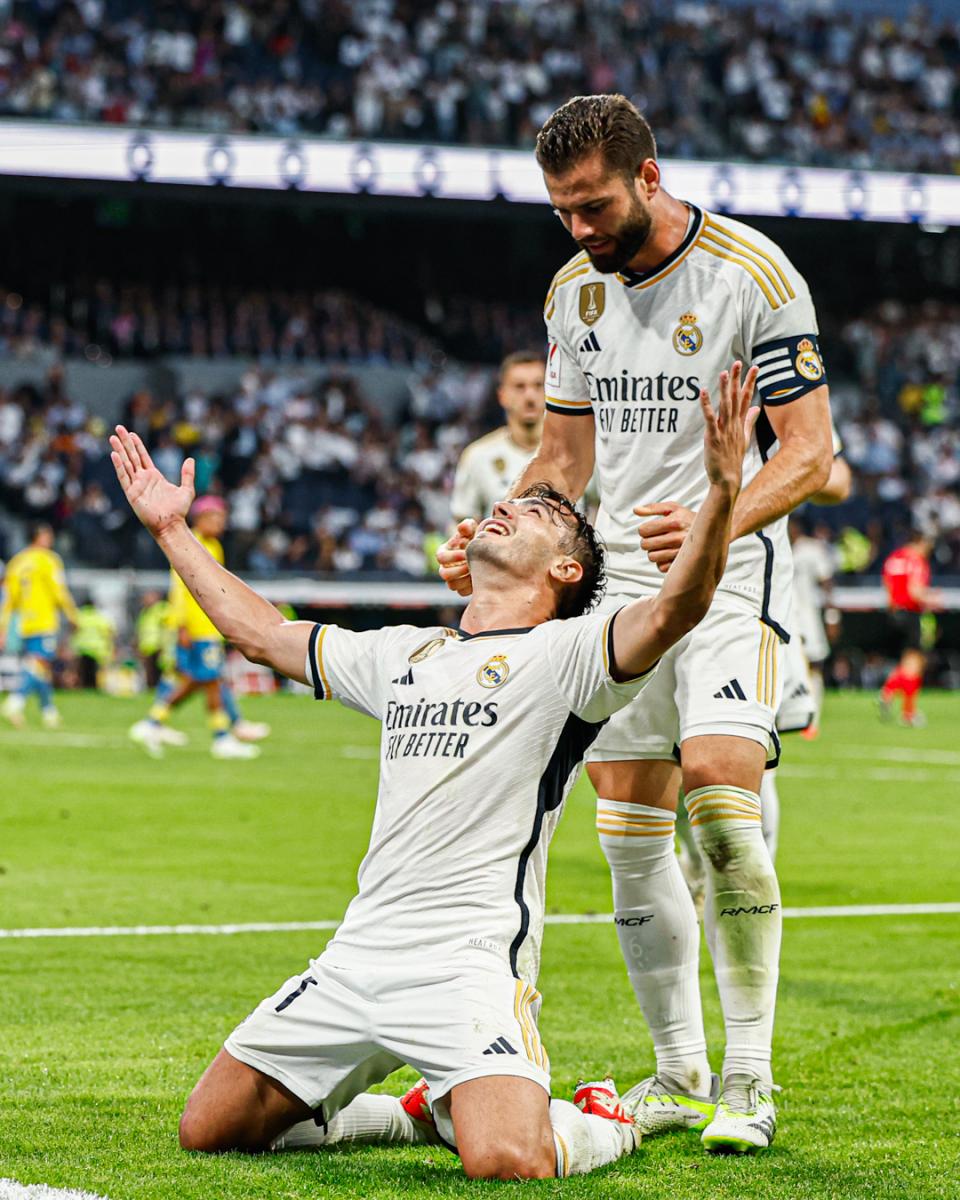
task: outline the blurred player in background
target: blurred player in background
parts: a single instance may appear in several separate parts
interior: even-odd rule
[[[545,304],[548,339],[545,419],[541,449],[516,486],[520,490],[538,477],[574,498],[580,496],[596,464],[601,498],[598,529],[608,545],[610,609],[633,597],[656,594],[687,533],[706,487],[695,428],[697,387],[736,359],[752,362],[763,409],[745,469],[727,570],[706,620],[668,654],[646,694],[612,717],[590,751],[588,771],[597,793],[597,828],[612,875],[616,926],[629,976],[655,1044],[657,1071],[624,1096],[646,1131],[700,1128],[706,1150],[746,1152],[767,1148],[774,1135],[771,1047],[781,934],[780,889],[762,834],[759,789],[765,764],[776,756],[775,713],[780,699],[780,645],[788,636],[790,559],[784,516],[826,483],[831,457],[829,401],[813,306],[806,283],[778,246],[754,229],[672,197],[662,188],[653,132],[634,106],[621,95],[571,99],[547,120],[538,137],[537,156],[555,212],[580,249],[553,279]],[[728,1035],[720,1096],[709,1066],[699,990],[697,917],[675,853],[675,814],[681,774],[688,812],[708,869],[705,923]],[[469,589],[462,528],[438,555],[447,583],[461,591]],[[638,515],[642,549],[635,549]]]
[[[891,719],[894,697],[899,694],[902,698],[901,720],[904,725],[918,727],[926,723],[917,707],[926,661],[922,615],[938,604],[937,594],[930,589],[930,558],[934,543],[930,537],[918,531],[913,533],[907,543],[889,555],[883,564],[883,579],[889,607],[889,622],[900,652],[899,662],[885,682],[879,696],[879,709],[882,719]]]
[[[505,415],[505,424],[465,447],[457,465],[451,498],[452,515],[455,522],[491,512],[495,502],[508,495],[512,486],[539,448],[544,418],[544,383],[545,361],[541,352],[517,351],[507,356],[500,365],[497,397]]]
[[[241,741],[231,730],[239,716],[229,688],[225,704],[223,674],[225,663],[223,638],[176,573],[171,571],[168,623],[176,638],[175,656],[176,674],[168,671],[162,677],[149,715],[130,729],[130,738],[144,747],[152,757],[162,757],[164,745],[183,745],[186,740],[185,734],[166,725],[170,711],[196,693],[204,694],[212,736],[211,754],[219,759],[250,759],[259,756],[259,747]],[[219,496],[205,496],[196,501],[191,514],[193,533],[216,562],[223,563],[224,555],[220,539],[226,526],[226,504]]]
[[[78,661],[79,687],[91,690],[101,686],[104,670],[113,662],[116,642],[116,626],[112,616],[92,603],[79,606],[76,616],[76,625],[70,645]]]
[[[53,699],[52,665],[56,655],[61,614],[71,626],[76,626],[77,610],[66,583],[62,558],[53,550],[54,532],[50,524],[40,523],[32,527],[29,545],[8,562],[4,582],[3,604],[0,608],[0,651],[4,647],[12,622],[16,621],[16,630],[22,645],[22,674],[19,688],[8,696],[0,710],[5,718],[18,729],[24,726],[26,705],[30,696],[35,694],[39,701],[42,723],[47,728],[57,728],[62,721]]]

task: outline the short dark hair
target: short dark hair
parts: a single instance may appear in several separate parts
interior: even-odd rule
[[[619,93],[574,97],[562,105],[546,120],[537,137],[535,154],[541,169],[551,175],[562,175],[588,155],[599,150],[609,168],[631,179],[635,177],[643,162],[657,156],[656,142],[649,124],[632,102]]]
[[[536,363],[545,366],[545,356],[543,352],[531,349],[520,349],[507,355],[500,364],[498,372],[498,382],[502,383],[508,370],[514,366]]]
[[[54,533],[53,527],[48,521],[42,520],[35,520],[30,522],[27,528],[27,534],[30,545],[36,541],[40,534],[44,532]]]
[[[594,528],[578,510],[570,499],[550,486],[548,482],[535,482],[514,498],[518,500],[534,498],[542,499],[557,510],[561,517],[573,520],[576,528],[570,528],[564,520],[568,532],[561,547],[583,567],[583,573],[576,585],[570,585],[559,593],[556,617],[563,619],[580,616],[592,609],[602,595],[605,585],[605,552],[601,541]]]

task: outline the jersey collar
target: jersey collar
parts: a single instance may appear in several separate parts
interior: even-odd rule
[[[473,640],[488,637],[508,635],[517,635],[526,634],[536,627],[529,627],[507,628],[481,631],[473,634],[467,633],[462,630],[457,631],[461,640]]]
[[[668,273],[691,250],[703,227],[704,215],[702,210],[690,202],[684,202],[691,211],[692,217],[688,230],[679,246],[656,267],[646,272],[634,272],[626,269],[618,273],[618,278],[628,287],[633,288],[650,286]]]

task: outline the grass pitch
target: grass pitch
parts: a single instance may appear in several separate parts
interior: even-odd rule
[[[350,712],[297,697],[250,700],[246,712],[275,726],[261,759],[251,764],[212,761],[198,710],[183,717],[192,745],[155,764],[125,740],[143,702],[66,695],[61,733],[0,731],[0,928],[242,923],[336,919],[347,903],[366,842],[375,794],[377,725]],[[324,933],[0,939],[0,1177],[96,1192],[116,1200],[282,1200],[287,1197],[450,1196],[520,1185],[468,1183],[454,1157],[439,1149],[365,1149],[256,1157],[190,1157],[176,1148],[176,1121],[186,1094],[228,1031],[265,995],[321,949]],[[723,1200],[932,1200],[960,1195],[960,994],[960,915],[787,920],[776,1044],[781,1120],[773,1150],[754,1160],[708,1159],[692,1134],[648,1140],[638,1154],[589,1177],[524,1185],[540,1194]],[[790,738],[780,779],[783,813],[779,867],[786,906],[957,902],[960,834],[960,698],[932,695],[925,705],[931,722],[924,731],[878,725],[867,696],[828,697],[824,735],[813,745]],[[612,1072],[624,1088],[652,1069],[652,1051],[626,979],[611,925],[548,926],[544,948],[542,1032],[553,1062],[555,1093],[568,1096],[577,1079]],[[609,878],[593,833],[593,793],[580,782],[555,839],[548,892],[551,912],[610,911]],[[719,1062],[723,1031],[705,952],[703,982],[713,1061]],[[400,1093],[414,1076],[409,1071],[388,1079],[384,1089]]]

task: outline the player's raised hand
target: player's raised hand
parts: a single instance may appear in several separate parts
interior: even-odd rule
[[[118,424],[115,434],[110,437],[111,458],[123,491],[135,514],[154,537],[159,537],[169,527],[185,519],[195,496],[194,480],[195,464],[191,457],[183,463],[180,486],[167,480],[154,464],[139,435]]]
[[[743,364],[736,360],[730,371],[721,372],[719,383],[719,402],[715,412],[712,406],[708,389],[700,388],[700,402],[705,424],[704,441],[704,463],[711,485],[726,484],[738,489],[741,483],[743,460],[750,437],[760,411],[759,407],[751,407],[758,370],[754,365],[743,376]]]
[[[472,581],[466,555],[466,547],[476,534],[477,521],[471,518],[459,521],[456,532],[437,551],[437,558],[440,576],[451,590],[462,596],[469,596],[472,592]]]

